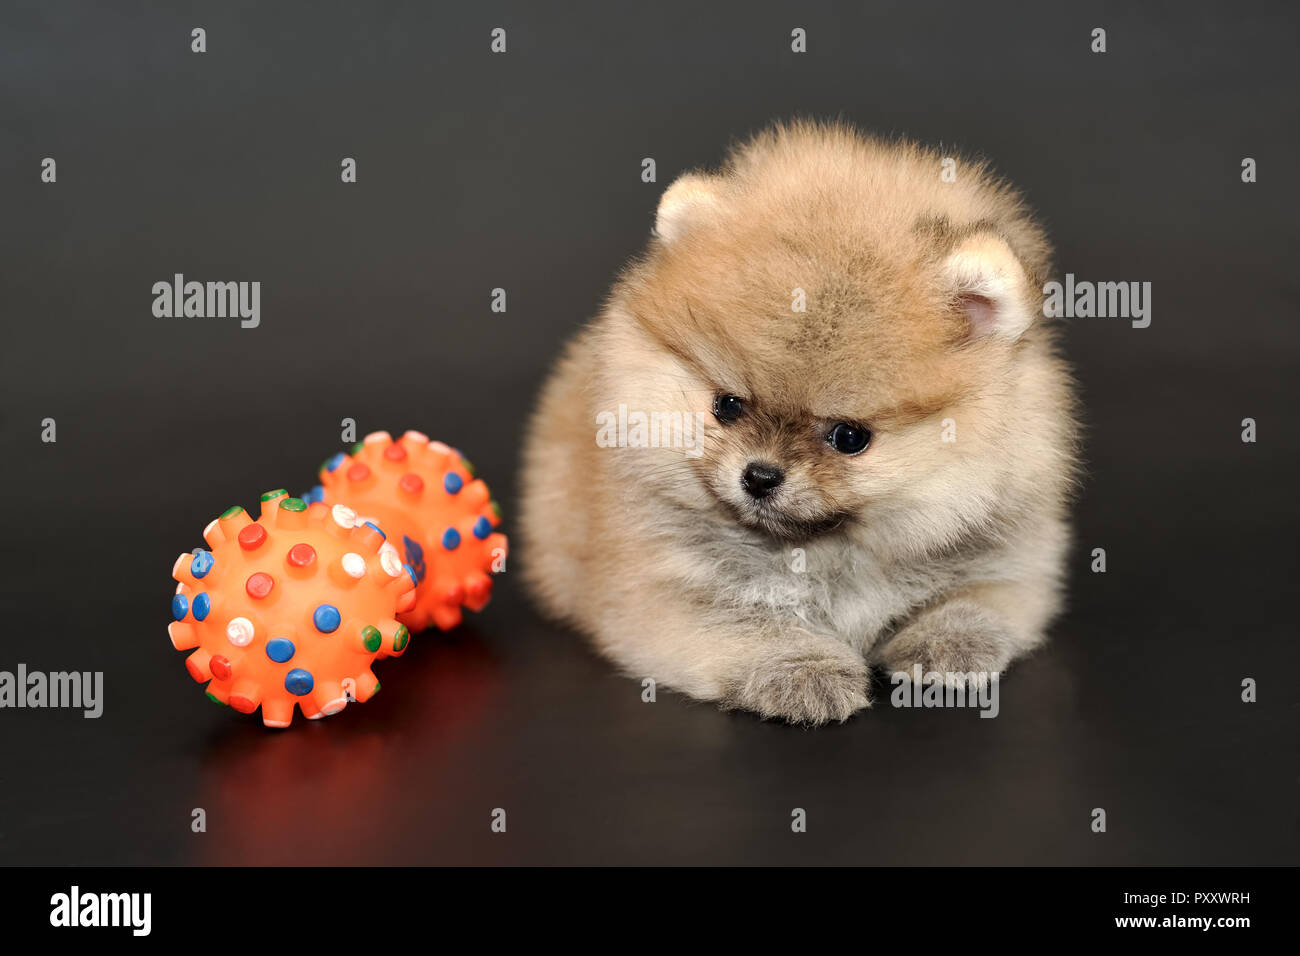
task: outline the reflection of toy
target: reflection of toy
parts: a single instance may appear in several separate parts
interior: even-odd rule
[[[352,448],[351,454],[337,454],[321,465],[319,486],[305,497],[330,505],[343,504],[383,527],[403,553],[419,582],[415,605],[398,617],[415,632],[434,624],[444,631],[460,623],[462,606],[478,612],[488,603],[493,585],[489,573],[502,567],[507,547],[506,536],[494,531],[501,518],[484,482],[474,478],[472,466],[457,451],[418,432],[409,431],[395,441],[388,432],[374,432]]]
[[[236,505],[204,529],[208,549],[180,555],[172,572],[179,584],[172,602],[171,640],[178,650],[194,649],[185,662],[196,682],[208,681],[208,697],[248,714],[261,706],[263,721],[269,727],[288,727],[296,703],[308,719],[338,713],[352,698],[363,703],[380,688],[370,666],[376,657],[399,656],[408,644],[408,631],[394,616],[414,604],[415,571],[384,545],[384,534],[372,524],[358,526],[350,509],[302,502],[279,489],[262,495],[261,517],[256,521]]]

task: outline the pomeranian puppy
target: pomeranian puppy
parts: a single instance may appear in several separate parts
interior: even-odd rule
[[[800,123],[772,128],[734,150],[720,172],[684,174],[662,195],[650,247],[618,278],[599,317],[573,339],[545,386],[525,437],[521,517],[523,574],[543,609],[583,630],[623,671],[704,699],[797,723],[840,721],[869,704],[870,665],[913,675],[915,667],[971,690],[1037,644],[1060,604],[1077,436],[1072,382],[1042,317],[1040,291],[1049,269],[1050,246],[1017,193],[978,164],[958,162],[946,176],[943,155],[911,144],[877,141],[842,125]]]

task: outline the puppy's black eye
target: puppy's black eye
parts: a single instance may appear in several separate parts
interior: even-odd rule
[[[867,429],[845,423],[838,423],[832,427],[827,436],[827,441],[837,451],[846,455],[855,455],[863,451],[868,445],[871,435]]]
[[[723,423],[731,423],[740,418],[744,411],[744,404],[741,398],[734,395],[727,394],[718,396],[715,400],[713,411],[716,418]]]

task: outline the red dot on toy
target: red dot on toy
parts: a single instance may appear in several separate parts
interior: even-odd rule
[[[424,484],[422,478],[414,472],[403,475],[398,484],[401,491],[411,494],[417,494],[422,491]]]
[[[249,596],[255,599],[262,599],[269,595],[274,586],[274,580],[270,575],[263,572],[257,572],[249,576],[246,582],[246,590]]]
[[[220,680],[225,680],[230,678],[232,672],[230,661],[223,655],[214,655],[209,662],[209,666],[213,676]]]
[[[316,560],[316,553],[314,549],[311,545],[304,543],[300,543],[295,545],[289,550],[287,560],[290,566],[302,568],[310,566]]]
[[[242,549],[250,551],[259,547],[267,539],[267,532],[261,524],[253,523],[244,527],[238,534],[238,540]]]
[[[394,442],[385,448],[383,454],[386,459],[392,461],[403,461],[407,456],[407,452],[401,445]]]
[[[359,463],[355,463],[347,470],[347,476],[349,480],[357,482],[364,480],[370,475],[370,469],[365,464]]]

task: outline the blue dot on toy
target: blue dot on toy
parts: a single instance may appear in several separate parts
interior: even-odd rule
[[[275,638],[267,642],[266,649],[266,654],[273,661],[280,663],[286,662],[292,658],[295,652],[295,646],[290,640],[283,638]]]
[[[337,453],[328,460],[326,464],[326,468],[329,472],[333,472],[338,469],[345,459],[345,455],[341,453]]]
[[[476,521],[473,527],[473,535],[480,540],[486,540],[492,529],[490,521],[485,517],[480,516]]]
[[[203,578],[209,573],[214,564],[214,559],[211,553],[204,550],[200,550],[194,554],[191,564],[191,572],[195,578]]]
[[[206,593],[200,593],[194,596],[192,604],[192,612],[196,620],[202,621],[207,617],[211,607],[211,601],[210,596]]]
[[[460,476],[453,472],[448,472],[444,479],[444,486],[446,491],[450,494],[455,494],[459,492],[463,486],[463,482]]]
[[[301,668],[296,668],[289,671],[286,675],[284,685],[288,692],[297,696],[303,696],[311,692],[314,686],[314,679],[311,673]]]
[[[460,536],[458,532],[455,528],[447,528],[442,537],[442,544],[445,549],[450,551],[456,549],[460,543]]]
[[[313,616],[313,621],[317,630],[323,633],[330,633],[337,629],[341,622],[341,615],[337,608],[328,604],[322,604],[315,609]]]
[[[185,617],[189,609],[189,603],[186,597],[180,594],[177,594],[172,597],[171,608],[174,620],[179,621]]]

